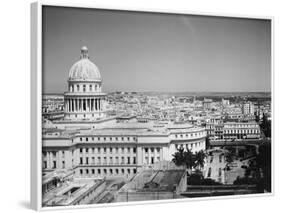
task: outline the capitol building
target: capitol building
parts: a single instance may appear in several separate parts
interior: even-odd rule
[[[63,119],[51,121],[44,119],[43,126],[42,167],[44,175],[54,171],[71,171],[75,177],[89,177],[98,178],[122,176],[122,177],[129,178],[139,172],[144,167],[163,161],[171,161],[174,154],[180,146],[193,152],[205,150],[205,144],[206,132],[204,128],[195,126],[188,123],[180,123],[169,121],[157,121],[139,122],[134,119],[125,120],[121,122],[115,117],[107,116],[104,105],[106,104],[106,94],[102,92],[102,80],[100,72],[97,66],[89,60],[88,49],[82,46],[80,60],[71,67],[67,81],[68,85],[68,91],[64,93],[64,115]]]

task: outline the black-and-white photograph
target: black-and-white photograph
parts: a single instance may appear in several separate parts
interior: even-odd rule
[[[271,57],[272,19],[247,18],[152,12],[49,6],[43,6],[42,15],[42,206],[45,207],[126,202],[208,198],[272,193],[271,125],[272,121]]]

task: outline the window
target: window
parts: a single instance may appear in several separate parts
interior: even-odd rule
[[[89,170],[87,168],[86,170],[86,174],[89,174]]]
[[[97,149],[99,154],[100,154],[100,148]]]
[[[90,91],[92,91],[92,85],[90,85]]]
[[[133,164],[136,164],[136,157],[134,157],[133,160]]]
[[[86,90],[86,85],[83,85],[83,92],[87,91]]]
[[[56,169],[56,161],[53,161],[53,168]]]
[[[115,170],[116,174],[118,174],[119,173],[118,169]]]
[[[80,165],[84,164],[83,163],[83,159],[84,158],[80,157]]]
[[[83,141],[82,137],[81,139],[80,137],[80,141]]]
[[[101,170],[99,168],[98,170],[98,174],[101,174]]]
[[[145,153],[148,153],[148,148],[145,148]]]
[[[130,157],[127,157],[127,163],[130,164]]]
[[[95,170],[93,168],[92,170],[92,174],[95,174]]]
[[[79,85],[77,85],[77,91],[79,91],[80,87],[79,89]]]
[[[106,153],[106,148],[104,148],[104,153]]]
[[[62,161],[62,167],[64,170],[65,166],[65,161]]]
[[[92,163],[94,166],[95,162],[95,157],[92,157]]]
[[[86,138],[87,143],[88,142],[88,138]]]
[[[80,170],[80,174],[82,175],[83,174],[83,170],[81,168]]]
[[[88,148],[87,149],[86,147],[85,152],[88,153]]]
[[[47,168],[47,161],[44,161],[43,164],[43,168]]]
[[[86,163],[88,166],[89,162],[88,157],[86,157]]]
[[[136,153],[136,148],[133,148],[133,153]]]

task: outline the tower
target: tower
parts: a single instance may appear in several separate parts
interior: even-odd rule
[[[94,63],[89,60],[88,50],[87,47],[82,47],[81,50],[80,60],[75,63],[71,68],[69,72],[68,83],[68,90],[65,94],[65,119],[76,120],[95,120],[104,117],[103,104],[106,94],[102,92],[102,81],[99,69]]]

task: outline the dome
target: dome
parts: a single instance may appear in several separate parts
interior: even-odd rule
[[[69,72],[69,80],[74,81],[101,81],[101,77],[100,72],[98,68],[94,63],[89,60],[88,51],[87,46],[86,48],[85,46],[81,48],[81,53],[80,60],[74,64],[71,68]]]

